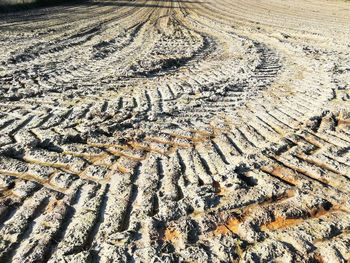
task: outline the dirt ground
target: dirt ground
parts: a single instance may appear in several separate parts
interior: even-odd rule
[[[207,0],[119,1],[88,2],[0,15],[0,262],[323,262],[350,262],[350,3],[338,0]]]
[[[0,0],[0,6],[5,5],[9,5],[22,4],[26,4],[35,2],[35,0]]]

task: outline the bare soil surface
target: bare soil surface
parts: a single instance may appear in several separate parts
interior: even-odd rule
[[[158,1],[136,0],[132,1],[98,1],[0,15],[0,262],[315,262],[349,262],[350,255],[350,3],[336,0],[170,0]]]

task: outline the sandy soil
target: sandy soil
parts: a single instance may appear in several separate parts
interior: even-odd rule
[[[27,13],[0,14],[0,262],[276,262],[348,262],[350,258],[350,95],[350,3],[336,0],[170,0],[158,1],[137,0],[133,1],[99,1],[33,10]]]

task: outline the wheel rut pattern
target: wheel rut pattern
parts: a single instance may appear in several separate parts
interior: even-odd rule
[[[331,1],[272,0],[267,3],[255,0],[162,1],[142,0],[128,1],[95,1],[0,15],[0,262],[292,262],[348,262],[350,258],[350,59],[348,37],[350,33],[350,4],[339,0]]]

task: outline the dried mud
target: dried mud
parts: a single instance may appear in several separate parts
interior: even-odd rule
[[[350,4],[342,1],[260,0],[156,1],[137,0],[133,1],[98,1],[0,15],[0,262],[348,262],[350,258],[350,54]]]

